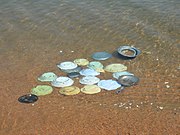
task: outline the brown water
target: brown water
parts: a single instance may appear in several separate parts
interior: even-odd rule
[[[114,134],[179,134],[179,129],[180,119],[179,115],[180,107],[180,45],[179,39],[180,33],[180,2],[177,0],[142,0],[103,0],[99,1],[77,0],[53,0],[49,1],[43,0],[36,1],[0,0],[0,63],[1,67],[0,74],[0,124],[0,134],[5,135],[30,135],[39,134],[58,135],[81,134],[85,135]],[[52,71],[59,75],[66,75],[59,71],[55,64],[63,61],[72,60],[76,58],[85,58],[92,60],[90,57],[92,53],[100,51],[106,51],[112,53],[121,45],[126,44],[133,45],[143,51],[137,58],[129,61],[119,59],[115,57],[101,63],[105,65],[118,62],[124,64],[128,67],[128,71],[132,72],[140,78],[139,85],[125,89],[123,93],[117,95],[112,92],[104,91],[96,95],[88,95],[80,94],[76,96],[66,97],[58,94],[58,89],[54,89],[53,94],[39,98],[38,102],[29,105],[25,104],[20,104],[17,100],[18,97],[29,92],[31,88],[39,84],[44,84],[37,81],[37,77],[44,72]],[[101,75],[101,79],[105,79],[112,78],[110,73]],[[82,87],[76,79],[75,86]]]

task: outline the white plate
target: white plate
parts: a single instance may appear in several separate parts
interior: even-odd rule
[[[51,82],[51,85],[55,87],[64,87],[71,86],[74,82],[71,78],[67,77],[58,77],[57,79]]]
[[[117,72],[113,73],[113,77],[116,79],[117,79],[121,76],[126,75],[133,75],[135,74],[125,71],[121,71],[123,72]]]
[[[98,86],[103,89],[111,91],[109,90],[115,90],[121,87],[121,83],[120,85],[117,81],[109,79],[110,80],[102,80],[98,82]]]
[[[82,80],[81,78],[79,82],[82,84],[92,85],[97,83],[101,80],[99,78],[92,76],[85,76],[87,77],[83,77]]]
[[[57,66],[62,70],[68,70],[73,69],[77,67],[77,64],[74,63],[70,61],[66,61],[68,62],[63,62],[58,65]]]
[[[80,71],[80,74],[84,76],[96,76],[101,74],[93,69],[86,68],[88,69],[84,69]]]

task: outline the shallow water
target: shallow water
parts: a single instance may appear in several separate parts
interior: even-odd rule
[[[33,124],[37,124],[35,120],[30,124],[30,128],[28,129],[29,122],[22,123],[21,119],[26,120],[26,113],[31,116],[35,116],[39,123],[38,127],[42,129],[45,121],[50,123],[51,119],[55,125],[59,123],[56,116],[48,118],[49,113],[57,113],[55,108],[66,105],[74,111],[83,110],[90,111],[89,107],[93,107],[95,115],[98,110],[96,104],[103,102],[110,108],[112,104],[120,100],[124,101],[131,100],[134,102],[140,102],[146,100],[156,106],[162,105],[166,110],[180,109],[179,103],[180,95],[179,75],[180,61],[180,44],[179,40],[180,30],[180,4],[179,0],[115,0],[103,0],[99,1],[93,0],[53,0],[49,1],[45,0],[41,0],[37,1],[33,0],[29,1],[25,0],[0,0],[0,58],[1,72],[0,76],[1,82],[0,87],[1,115],[0,120],[2,124],[1,127],[2,134],[23,133],[27,130],[29,134],[34,132]],[[124,93],[117,96],[104,92],[99,96],[102,96],[101,101],[97,95],[90,97],[82,95],[73,98],[65,97],[58,98],[57,91],[48,98],[40,98],[39,105],[30,111],[24,105],[17,103],[17,98],[21,95],[28,93],[30,89],[38,84],[37,77],[44,72],[53,71],[59,75],[65,75],[60,73],[56,66],[60,62],[69,60],[73,60],[77,58],[85,58],[92,60],[90,57],[94,52],[105,51],[112,53],[120,46],[125,44],[133,45],[143,52],[137,58],[130,61],[119,59],[115,57],[103,62],[104,65],[117,62],[124,64],[128,67],[128,71],[132,72],[140,78],[140,84],[133,88],[126,89]],[[44,110],[50,112],[42,115],[36,112],[40,106]],[[66,112],[61,114],[65,117],[72,113],[71,109]],[[46,106],[46,100],[50,106],[50,101],[54,103],[51,107],[42,107],[42,105]],[[82,112],[82,121],[86,122],[85,114]],[[110,74],[102,76],[105,78],[111,78]],[[50,127],[50,129],[59,130],[55,127]],[[37,130],[37,134],[44,132]],[[79,103],[79,108],[74,107]],[[64,123],[67,128],[69,123]],[[102,120],[108,120],[102,116]],[[77,122],[78,117],[73,119]],[[21,126],[17,124],[18,122],[22,124]],[[79,131],[84,130],[79,127]],[[77,82],[76,86],[80,86]],[[67,120],[62,118],[65,122]],[[11,116],[12,120],[8,117]],[[41,118],[46,119],[43,121]],[[31,121],[30,117],[28,120]]]
[[[147,69],[153,72],[161,68],[160,72],[165,69],[170,74],[169,70],[176,71],[179,67],[179,41],[180,11],[179,7],[180,3],[178,0],[159,0],[158,2],[154,0],[150,2],[147,0],[128,0],[113,1],[107,0],[99,1],[65,0],[59,1],[55,0],[47,1],[43,0],[37,1],[20,1],[16,0],[10,1],[1,0],[0,5],[0,35],[1,57],[1,71],[15,68],[15,67],[19,68],[23,67],[17,63],[21,61],[27,71],[32,64],[40,64],[40,60],[45,63],[52,64],[62,61],[75,59],[76,56],[89,58],[92,53],[99,51],[105,51],[112,53],[121,45],[127,44],[132,45],[138,48],[144,53],[139,60],[133,62],[138,65],[138,69],[142,71]],[[80,50],[81,54],[78,53]]]

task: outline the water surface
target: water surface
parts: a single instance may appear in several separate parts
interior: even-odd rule
[[[87,116],[94,116],[94,120],[101,125],[101,122],[107,121],[110,131],[115,132],[114,128],[116,125],[109,127],[115,120],[121,119],[120,115],[116,115],[120,111],[112,108],[113,104],[122,101],[126,102],[131,100],[134,103],[147,101],[154,104],[152,110],[158,107],[155,106],[162,106],[167,110],[178,110],[180,97],[179,95],[180,89],[179,83],[180,53],[180,44],[179,40],[180,30],[180,0],[103,0],[99,1],[95,0],[33,0],[29,1],[25,0],[0,0],[0,66],[1,64],[0,77],[1,83],[0,88],[1,118],[0,116],[2,134],[27,134],[25,133],[34,134],[34,130],[41,134],[46,130],[48,134],[48,127],[52,131],[62,131],[55,125],[59,125],[63,130],[65,135],[71,117],[71,125],[74,121],[74,130],[78,128],[84,134],[90,131],[80,126],[93,123]],[[112,93],[103,92],[99,95],[90,96],[82,95],[75,97],[63,97],[58,94],[57,89],[52,95],[45,97],[41,97],[37,104],[32,109],[17,102],[17,98],[21,95],[28,93],[30,89],[38,84],[37,77],[44,72],[52,71],[59,75],[65,75],[57,69],[56,64],[63,61],[79,58],[87,58],[92,61],[90,57],[92,53],[100,51],[106,51],[112,53],[121,45],[127,44],[133,45],[142,51],[141,55],[130,61],[125,61],[114,57],[102,63],[105,65],[116,62],[124,64],[128,67],[128,71],[132,72],[140,78],[140,84],[135,87],[127,89],[124,93],[117,96]],[[107,105],[106,109],[98,107],[102,102]],[[152,125],[151,117],[149,117],[149,122],[145,121],[147,125]],[[75,113],[81,114],[81,118],[72,116]],[[171,135],[171,131],[175,131],[179,128],[175,127],[171,130],[167,130]],[[99,130],[89,130],[92,132],[103,134]],[[64,106],[69,109],[64,112],[60,109]],[[112,76],[108,74],[103,76],[108,79]],[[178,117],[172,119],[165,121],[170,123]],[[133,134],[142,134],[138,131]],[[142,129],[143,125],[140,129],[146,131],[147,128]],[[159,130],[165,128],[158,126]],[[107,108],[112,109],[108,113]],[[154,133],[157,133],[154,125]],[[134,119],[130,119],[130,124]],[[50,127],[48,123],[53,123]],[[34,125],[41,129],[38,130]],[[75,84],[80,87],[79,83]],[[121,126],[129,124],[125,123]],[[94,110],[94,113],[89,111]],[[123,117],[123,111],[121,112]]]

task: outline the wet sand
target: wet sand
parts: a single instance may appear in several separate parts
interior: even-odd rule
[[[130,61],[121,60],[115,57],[112,58],[103,62],[104,65],[111,63],[118,62],[124,64],[128,67],[128,71],[135,73],[140,79],[140,83],[136,86],[127,88],[121,93],[117,95],[114,91],[109,92],[103,90],[101,93],[93,95],[86,95],[82,93],[75,96],[63,96],[58,93],[58,88],[54,88],[54,92],[50,95],[39,97],[39,100],[33,104],[22,104],[17,101],[18,97],[29,92],[31,88],[39,84],[46,84],[37,81],[37,77],[44,72],[51,71],[55,72],[58,75],[65,75],[56,66],[57,63],[68,60],[72,60],[76,58],[87,58],[92,61],[90,57],[93,52],[102,50],[99,48],[88,46],[85,47],[81,46],[80,47],[72,46],[70,50],[65,46],[58,46],[53,49],[47,46],[44,46],[43,51],[39,46],[38,48],[38,43],[28,47],[24,44],[21,44],[12,50],[7,51],[1,58],[2,65],[1,68],[1,89],[0,100],[1,112],[0,116],[1,126],[0,134],[5,135],[32,135],[45,134],[50,135],[54,134],[61,135],[86,135],[99,135],[142,134],[164,134],[175,135],[179,134],[180,115],[179,114],[179,92],[180,88],[179,81],[179,71],[174,65],[166,64],[159,59],[155,59],[153,54],[145,54],[143,53],[136,58]],[[105,73],[100,76],[100,78],[105,79],[112,78],[111,73]],[[118,43],[115,47],[106,46],[104,50],[111,52],[118,47]],[[172,47],[174,59],[172,60],[178,60],[174,57],[177,56],[178,50]],[[75,86],[82,87],[76,79]],[[62,49],[62,53],[58,52]]]
[[[28,8],[28,3],[24,2],[22,5],[16,1],[9,12],[7,3],[0,13],[2,17],[3,22],[0,26],[1,31],[0,40],[0,63],[1,67],[0,74],[0,135],[127,135],[176,135],[180,134],[180,72],[180,60],[179,33],[178,29],[179,23],[176,12],[178,10],[171,10],[171,5],[166,7],[168,14],[159,12],[161,6],[148,6],[143,8],[137,4],[131,3],[129,8],[125,3],[122,7],[123,12],[119,12],[121,9],[116,7],[116,2],[109,3],[114,8],[110,9],[106,8],[106,3],[101,3],[98,5],[91,3],[87,3],[87,7],[83,8],[86,3],[73,3],[64,1],[60,8],[56,8],[56,4],[49,3],[50,7],[46,10],[38,10],[44,6],[33,6],[34,9]],[[143,52],[133,60],[122,60],[116,57],[101,62],[105,65],[112,63],[120,63],[128,66],[128,71],[133,73],[140,78],[139,84],[135,86],[126,88],[122,93],[117,94],[113,91],[108,91],[102,90],[102,92],[94,95],[86,95],[82,93],[74,96],[63,96],[58,93],[59,88],[54,88],[53,93],[49,95],[40,97],[38,101],[32,104],[23,104],[18,102],[19,96],[29,93],[31,88],[39,84],[50,84],[37,81],[38,76],[45,72],[52,71],[60,76],[65,74],[58,69],[56,65],[61,62],[78,58],[86,58],[92,62],[91,56],[94,52],[103,51],[114,53],[119,46],[126,44],[133,45]],[[100,79],[108,79],[112,78],[112,73],[101,73]],[[74,86],[83,87],[76,79]],[[154,8],[158,10],[151,10]]]

